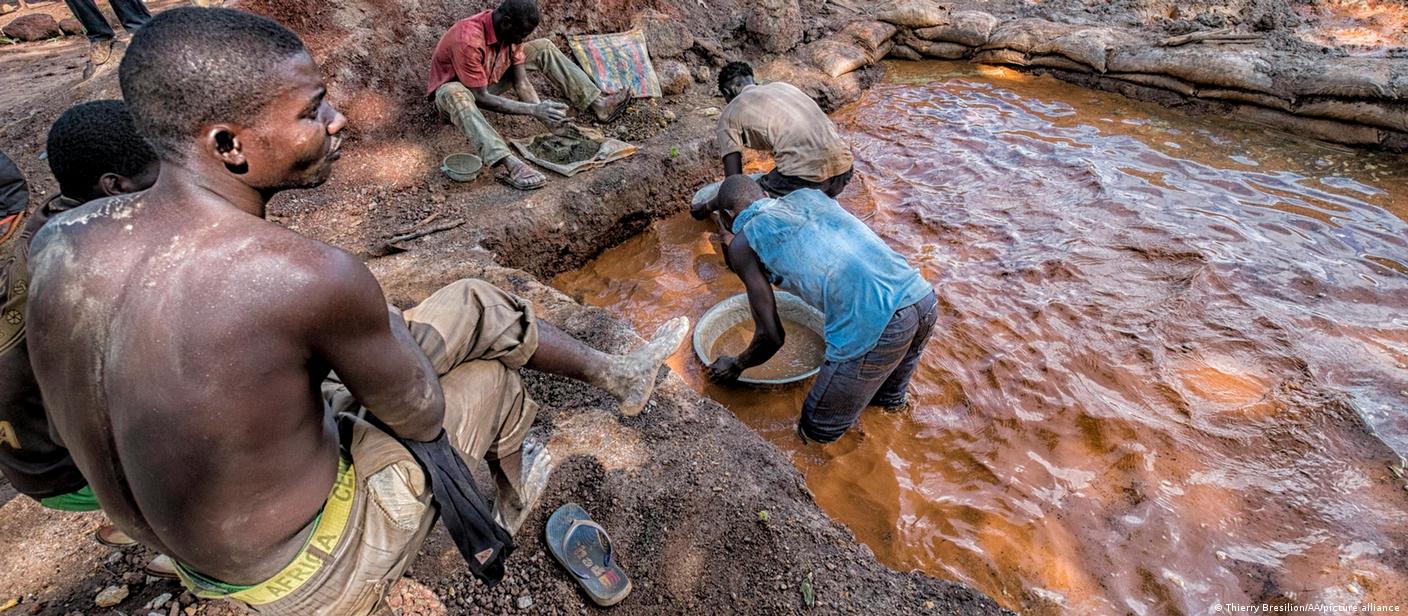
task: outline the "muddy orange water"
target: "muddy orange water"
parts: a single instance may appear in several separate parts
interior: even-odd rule
[[[915,264],[938,289],[941,316],[911,389],[918,406],[905,416],[868,409],[852,434],[828,448],[802,447],[792,432],[805,387],[764,393],[706,385],[688,350],[672,358],[672,368],[792,456],[822,506],[890,565],[969,583],[1010,607],[1035,614],[1212,614],[1218,604],[1399,605],[1408,612],[1408,498],[1397,452],[1408,452],[1408,176],[1402,158],[1335,147],[1220,119],[1204,119],[1011,71],[950,64],[889,66],[890,78],[835,118],[856,153],[858,178],[840,200]],[[554,283],[587,304],[609,307],[646,332],[676,314],[695,316],[742,287],[725,268],[705,225],[680,214]]]

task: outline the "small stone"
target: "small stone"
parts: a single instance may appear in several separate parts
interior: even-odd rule
[[[673,60],[664,60],[656,63],[655,69],[660,83],[662,92],[666,95],[675,95],[683,93],[692,85],[693,77],[689,68],[681,62]]]
[[[699,65],[694,68],[694,76],[696,81],[700,83],[710,83],[713,79],[713,75],[711,69],[705,65]]]
[[[178,601],[182,604],[185,604],[189,605],[195,602],[195,596],[189,592],[184,592],[178,597]]]
[[[145,577],[146,576],[142,573],[130,571],[123,574],[122,578],[124,582],[130,585],[136,585],[141,584]]]
[[[71,17],[63,19],[58,22],[59,27],[62,32],[67,35],[84,35],[86,32],[80,21]]]
[[[670,110],[663,110],[660,116],[668,122],[674,122],[677,118],[677,114]]]
[[[95,599],[95,605],[102,608],[106,608],[116,606],[128,597],[129,591],[127,585],[121,586],[110,586],[99,592]]]
[[[528,595],[523,595],[517,599],[517,607],[520,609],[527,609],[531,607],[534,603],[532,597]]]
[[[706,118],[718,118],[721,114],[721,110],[717,107],[706,107],[697,111],[698,114]]]
[[[21,41],[37,41],[62,36],[62,32],[57,21],[51,16],[45,13],[35,13],[16,18],[0,30],[7,37]]]
[[[158,610],[166,606],[166,605],[172,598],[172,593],[163,593],[152,599],[143,609]]]

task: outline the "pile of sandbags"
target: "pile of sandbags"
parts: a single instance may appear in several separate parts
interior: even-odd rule
[[[898,29],[892,24],[880,21],[855,21],[838,32],[807,47],[807,56],[816,67],[831,77],[840,77],[879,61],[890,53],[894,45],[893,39]]]
[[[1408,145],[1408,60],[1385,58],[1318,58],[1312,61],[1258,47],[1150,40],[1146,34],[1120,28],[1059,23],[1037,18],[1002,19],[982,11],[949,11],[933,0],[895,0],[881,5],[876,18],[900,28],[888,47],[888,57],[903,59],[969,59],[979,63],[1050,69],[1057,75],[1097,87],[1168,101],[1191,99],[1218,103],[1242,117],[1341,143]],[[844,74],[870,62],[877,46],[861,46],[852,35],[817,44],[811,59],[830,75]]]

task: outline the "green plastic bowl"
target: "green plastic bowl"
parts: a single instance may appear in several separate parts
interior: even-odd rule
[[[441,171],[453,180],[459,182],[468,182],[476,179],[483,166],[481,159],[476,155],[465,153],[454,153],[444,158],[442,162]]]

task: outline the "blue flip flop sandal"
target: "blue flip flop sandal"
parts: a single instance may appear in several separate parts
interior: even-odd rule
[[[550,516],[545,528],[546,541],[550,551],[560,564],[570,572],[589,597],[598,605],[604,607],[615,605],[628,596],[632,589],[632,583],[616,561],[612,544],[609,535],[600,525],[593,521],[588,513],[575,503],[568,503],[559,508]]]

